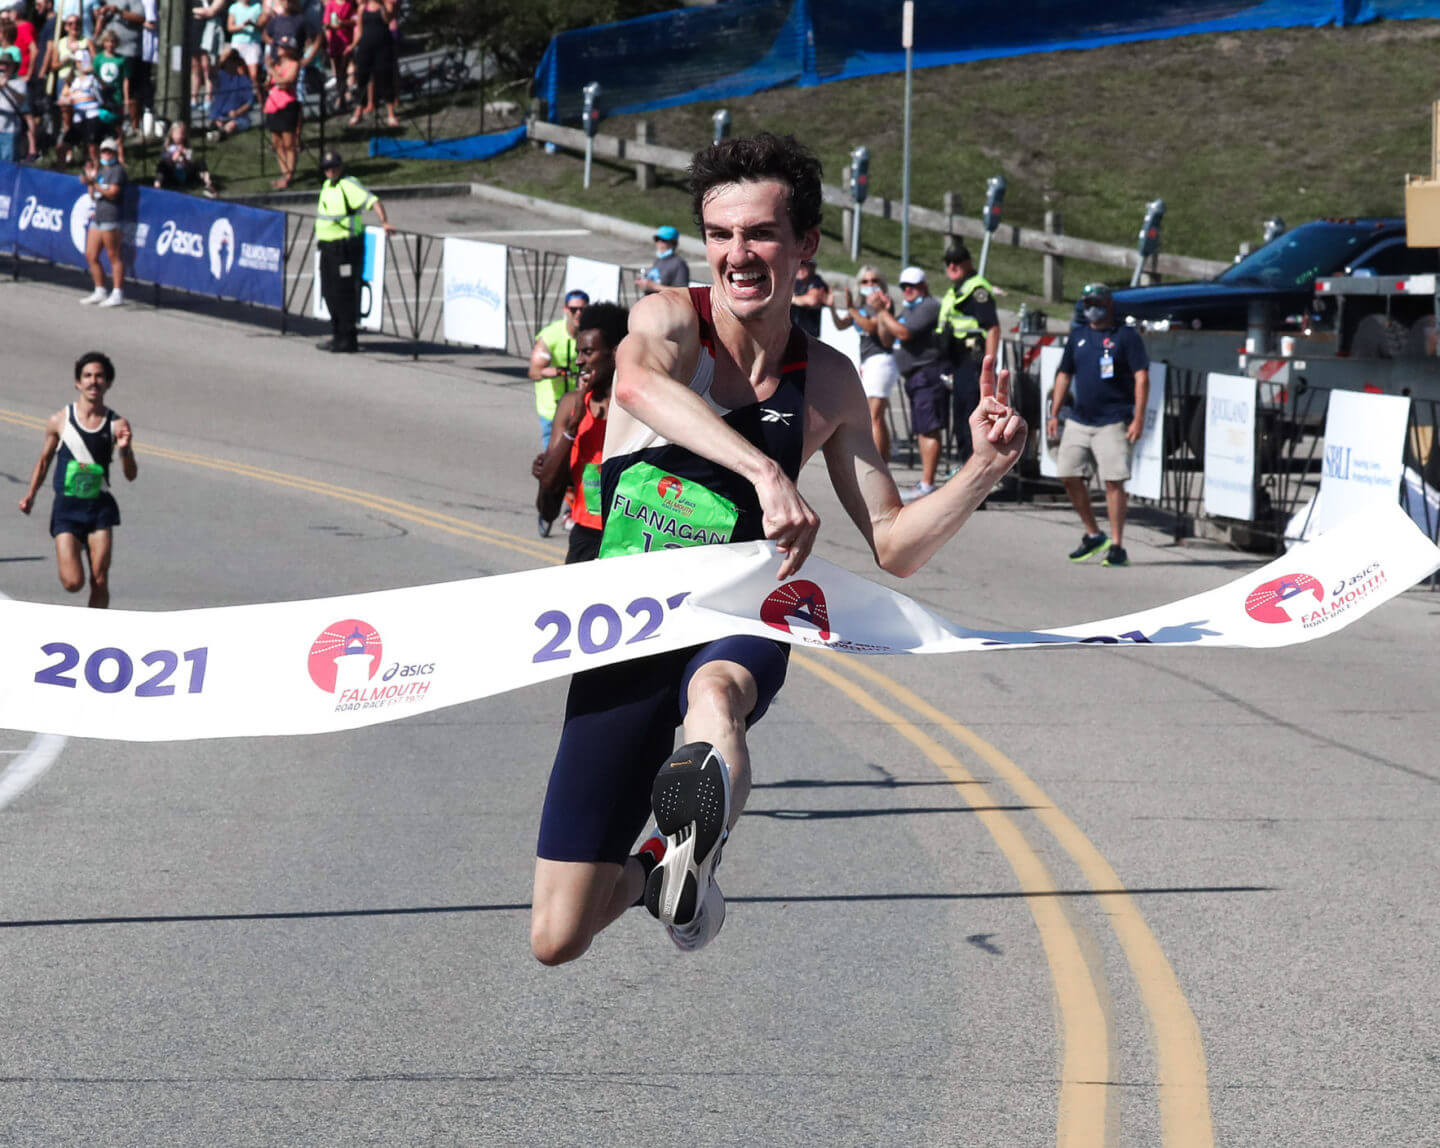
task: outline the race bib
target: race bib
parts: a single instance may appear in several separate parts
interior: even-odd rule
[[[84,499],[96,499],[101,492],[104,482],[104,470],[100,465],[92,463],[84,463],[72,458],[68,460],[64,479],[63,492],[67,496]]]
[[[601,470],[599,464],[589,463],[583,468],[581,485],[584,508],[590,513],[597,515],[601,513],[602,500],[601,483]]]
[[[663,549],[674,549],[730,542],[739,514],[733,503],[693,480],[684,480],[646,463],[634,463],[623,472],[605,524],[599,557],[604,558]]]

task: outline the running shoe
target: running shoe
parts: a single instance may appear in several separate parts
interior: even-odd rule
[[[922,482],[917,482],[914,486],[901,492],[902,503],[909,504],[935,491],[935,485]]]
[[[717,935],[724,923],[726,915],[726,902],[718,884],[712,879],[699,910],[689,924],[682,926],[673,925],[667,926],[667,932],[677,949],[686,952],[693,952],[703,948]]]
[[[108,294],[103,287],[95,287],[91,294],[83,298],[79,302],[83,305],[90,305],[97,304],[105,300]]]
[[[122,289],[117,288],[108,293],[110,294],[98,303],[99,307],[114,307],[123,305],[125,300]]]
[[[544,517],[543,515],[537,515],[537,533],[540,538],[548,538],[551,532],[553,521]]]
[[[652,789],[652,803],[658,831],[666,838],[665,854],[649,875],[644,898],[648,911],[667,926],[692,924],[707,900],[713,872],[718,865],[726,836],[730,809],[730,786],[728,770],[719,752],[710,743],[698,742],[682,746],[661,766]]]
[[[1121,567],[1128,566],[1128,555],[1123,547],[1112,544],[1107,551],[1102,565],[1106,567]]]
[[[1103,532],[1095,534],[1083,534],[1080,545],[1067,556],[1071,562],[1082,562],[1097,554],[1104,552],[1111,544],[1107,536]]]

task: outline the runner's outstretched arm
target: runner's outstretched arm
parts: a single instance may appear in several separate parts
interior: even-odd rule
[[[840,392],[837,428],[824,445],[827,466],[841,502],[871,546],[879,567],[902,578],[915,573],[955,534],[1003,476],[1013,467],[1024,447],[1027,431],[1025,422],[1009,404],[1009,372],[1003,372],[996,378],[993,356],[985,356],[980,383],[981,399],[970,419],[974,453],[957,475],[933,494],[905,506],[873,443],[867,406],[858,386],[845,386]]]
[[[778,464],[733,430],[682,380],[692,374],[700,352],[698,319],[684,292],[666,290],[639,301],[631,311],[628,335],[618,348],[614,397],[616,406],[663,437],[743,476],[754,485],[764,516],[765,533],[785,556],[777,576],[782,580],[800,568],[813,546],[820,520]],[[618,432],[613,412],[606,439]]]

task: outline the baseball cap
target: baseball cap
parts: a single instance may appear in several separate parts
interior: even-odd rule
[[[321,166],[322,170],[337,167],[343,166],[344,162],[343,158],[339,152],[334,150],[327,150],[322,157]]]
[[[904,285],[915,285],[927,283],[926,273],[918,266],[911,265],[903,269],[899,277],[899,284]]]
[[[962,244],[957,244],[947,248],[944,257],[944,263],[957,265],[971,260],[971,255],[967,247]]]
[[[114,137],[110,137],[103,140],[99,146],[99,151],[113,151],[118,152],[118,142]]]
[[[655,239],[673,243],[677,241],[679,237],[679,231],[673,226],[665,225],[657,228],[654,237]]]
[[[568,304],[573,299],[580,299],[586,304],[590,303],[590,297],[586,291],[577,288],[567,292],[564,298],[564,302]]]
[[[1082,302],[1093,300],[1099,303],[1108,303],[1113,297],[1112,289],[1106,284],[1102,282],[1093,282],[1086,284],[1082,290],[1081,297]]]

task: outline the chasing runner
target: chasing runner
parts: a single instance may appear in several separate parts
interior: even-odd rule
[[[84,550],[90,566],[90,608],[107,608],[110,598],[108,577],[113,545],[112,530],[120,524],[119,508],[110,490],[110,467],[117,450],[126,480],[135,481],[137,470],[129,422],[105,405],[104,399],[115,380],[115,367],[107,355],[94,350],[81,356],[75,363],[75,386],[80,398],[47,419],[41,454],[34,468],[26,495],[19,502],[19,509],[28,516],[53,458],[56,464],[50,532],[55,541],[60,583],[73,594],[85,586]]]
[[[627,332],[628,310],[613,303],[588,304],[579,316],[576,338],[577,389],[562,396],[557,405],[549,447],[536,460],[532,469],[539,484],[536,507],[542,519],[551,520],[558,516],[567,487],[576,491],[571,511],[574,524],[569,534],[566,564],[596,559],[601,546],[600,473],[615,366],[615,352]]]
[[[1021,454],[1027,426],[1010,404],[1008,372],[996,378],[992,356],[983,363],[980,403],[970,418],[976,452],[953,479],[928,498],[906,507],[875,447],[866,397],[849,359],[791,326],[790,303],[797,267],[817,252],[821,214],[821,167],[798,141],[766,134],[723,141],[696,153],[689,170],[693,212],[702,229],[714,287],[664,289],[636,303],[619,353],[601,477],[605,515],[600,558],[669,547],[768,538],[779,548],[781,582],[796,574],[812,550],[820,519],[794,486],[805,460],[822,451],[835,492],[884,570],[904,577],[918,570],[960,527]],[[574,675],[541,821],[531,923],[532,951],[543,964],[558,965],[583,955],[596,934],[642,900],[682,950],[697,950],[713,939],[725,919],[724,899],[712,875],[751,789],[746,730],[763,715],[785,679],[788,647],[761,637],[733,636],[706,645]],[[635,854],[630,852],[653,809],[658,827]],[[671,753],[681,723],[687,744]]]

